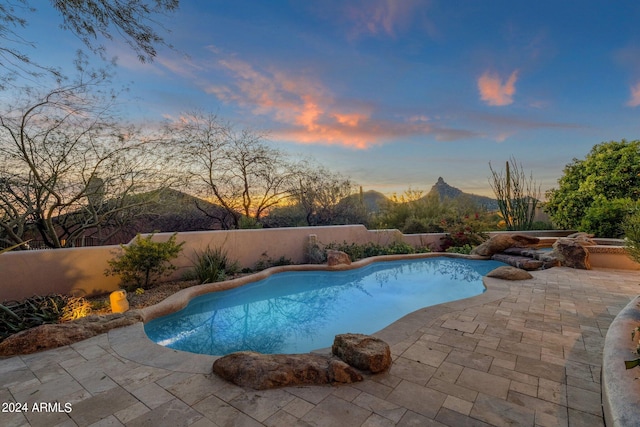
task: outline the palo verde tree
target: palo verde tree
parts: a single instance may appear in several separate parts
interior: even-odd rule
[[[167,130],[183,161],[183,170],[187,172],[195,191],[199,194],[212,199],[224,209],[234,228],[241,228],[244,218],[256,223],[272,208],[280,204],[291,196],[292,180],[295,175],[286,155],[281,151],[269,146],[264,135],[247,129],[237,130],[212,114],[195,112],[182,115],[180,122],[168,124]]]
[[[18,75],[36,76],[46,74],[60,77],[60,71],[54,67],[33,61],[28,51],[37,47],[37,41],[26,40],[19,32],[29,24],[30,16],[42,8],[53,7],[62,19],[61,27],[75,35],[93,52],[105,57],[105,46],[103,40],[113,40],[115,35],[126,42],[142,62],[151,61],[156,55],[156,47],[164,44],[168,46],[161,34],[165,30],[159,19],[163,16],[175,12],[179,6],[179,0],[147,0],[125,1],[101,0],[54,0],[47,2],[31,0],[7,0],[0,3],[0,66],[5,72],[0,74],[0,89]]]
[[[498,202],[499,209],[508,230],[530,230],[534,221],[535,211],[541,194],[540,187],[535,181],[532,174],[527,177],[522,166],[513,157],[505,163],[505,171],[495,171],[489,162],[489,165],[492,175],[489,182]]]
[[[172,181],[163,172],[164,159],[160,157],[161,150],[149,138],[143,138],[135,128],[123,125],[116,113],[115,106],[116,98],[113,92],[105,88],[109,80],[107,71],[90,71],[81,56],[77,62],[77,77],[71,81],[59,83],[52,89],[42,92],[32,89],[22,90],[15,100],[0,113],[0,239],[9,244],[21,243],[25,237],[42,239],[47,247],[58,248],[72,245],[77,238],[89,235],[105,240],[148,201],[144,194],[150,190],[158,190]]]
[[[620,237],[623,233],[621,226],[626,216],[634,210],[634,206],[640,196],[640,140],[628,141],[624,140],[605,142],[595,145],[583,160],[575,159],[565,167],[563,176],[558,180],[558,187],[547,191],[547,202],[545,208],[557,226],[568,229],[576,229],[597,234],[600,237]]]

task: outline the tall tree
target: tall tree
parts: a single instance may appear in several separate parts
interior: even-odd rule
[[[357,223],[364,222],[366,215],[364,205],[360,197],[354,194],[354,184],[350,179],[323,167],[301,163],[296,174],[294,194],[294,199],[299,205],[304,213],[306,224],[310,226],[323,225]]]
[[[212,199],[222,207],[231,219],[234,229],[243,226],[242,219],[246,218],[258,223],[264,214],[291,196],[292,181],[294,174],[286,155],[281,151],[269,146],[264,135],[247,129],[237,130],[214,115],[200,112],[193,112],[182,116],[180,121],[168,125],[167,129],[177,147],[184,162],[184,170],[188,173],[197,192]]]
[[[51,0],[50,4],[59,13],[63,20],[62,28],[76,35],[88,49],[103,56],[105,52],[104,40],[112,40],[116,34],[126,42],[142,62],[153,60],[157,53],[155,47],[167,44],[159,32],[165,29],[158,19],[162,16],[178,10],[180,0],[136,0],[132,1],[112,0]],[[34,62],[26,51],[36,46],[36,42],[27,40],[20,35],[20,30],[28,26],[30,14],[37,12],[37,8],[46,7],[46,2],[36,2],[32,0],[7,0],[0,3],[0,46],[0,67],[5,68],[5,73],[0,74],[0,88],[18,74],[36,75],[44,71],[60,77],[59,71],[54,67]]]
[[[622,232],[620,225],[628,213],[634,209],[633,205],[640,197],[640,140],[628,141],[624,140],[605,142],[594,146],[584,159],[575,159],[565,167],[563,175],[558,182],[558,187],[548,191],[545,208],[556,225],[563,228],[580,230],[599,234],[599,237],[618,237]]]
[[[163,173],[159,151],[151,139],[143,138],[135,128],[122,125],[114,109],[115,93],[103,90],[110,78],[106,71],[89,71],[81,58],[77,63],[78,75],[72,82],[57,85],[54,89],[41,93],[34,90],[27,90],[0,114],[0,239],[18,244],[28,232],[39,235],[47,247],[55,248],[69,246],[78,238],[90,234],[104,240],[141,209],[149,200],[143,193],[167,185],[170,181]]]

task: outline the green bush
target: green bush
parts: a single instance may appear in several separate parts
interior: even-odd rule
[[[636,208],[625,220],[622,225],[625,236],[625,248],[630,258],[639,263],[640,263],[640,210]]]
[[[554,230],[555,228],[553,224],[549,222],[541,221],[533,221],[531,230]]]
[[[604,196],[599,195],[594,198],[593,202],[585,211],[578,229],[585,232],[595,234],[596,237],[615,238],[622,237],[624,233],[622,224],[627,216],[633,211],[634,203],[630,198],[620,198],[609,200]]]
[[[426,247],[416,248],[407,243],[399,241],[386,246],[370,242],[362,245],[354,243],[349,243],[345,242],[341,243],[330,243],[325,246],[325,250],[336,250],[344,252],[353,260],[357,260],[374,256],[385,255],[423,253],[431,251]]]
[[[466,244],[462,246],[452,246],[446,249],[445,252],[449,253],[470,254],[473,248],[470,244]]]
[[[444,224],[447,234],[442,240],[441,248],[446,251],[451,247],[455,247],[476,246],[488,239],[488,235],[484,231],[487,225],[482,216],[477,213],[471,215],[467,215],[457,221],[450,222]]]
[[[253,271],[261,271],[271,267],[289,265],[293,264],[292,260],[283,256],[275,260],[268,256],[267,252],[263,252],[259,261],[255,265]]]
[[[172,235],[167,242],[156,242],[152,240],[153,233],[145,238],[137,235],[133,244],[127,246],[121,245],[123,252],[114,259],[108,261],[110,268],[105,271],[105,275],[120,275],[122,287],[129,292],[139,288],[147,289],[162,277],[167,275],[176,268],[170,261],[174,259],[181,253],[184,242],[176,244],[176,234]]]
[[[193,269],[184,275],[186,280],[196,280],[200,283],[211,283],[225,280],[239,271],[238,264],[236,261],[230,261],[225,250],[218,248],[213,249],[208,246],[203,252],[196,252],[196,257]]]
[[[549,214],[555,225],[562,229],[575,229],[581,226],[584,215],[595,202],[597,197],[601,196],[612,201],[616,199],[630,198],[637,201],[640,196],[640,141],[629,141],[623,140],[619,142],[613,141],[595,145],[583,160],[575,159],[565,167],[564,174],[558,182],[558,188],[549,190],[546,195],[545,211]]]

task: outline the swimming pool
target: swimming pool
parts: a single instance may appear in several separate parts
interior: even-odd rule
[[[200,354],[223,355],[238,351],[250,350],[267,354],[280,353],[301,353],[331,346],[335,335],[349,332],[370,334],[382,329],[407,314],[424,307],[478,295],[485,291],[481,277],[493,269],[504,264],[500,262],[439,257],[407,260],[376,262],[361,268],[344,271],[304,271],[279,273],[262,280],[233,289],[205,294],[193,299],[184,309],[152,320],[145,324],[145,332],[150,339],[163,346]]]

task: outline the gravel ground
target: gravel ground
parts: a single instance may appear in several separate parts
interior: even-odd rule
[[[197,281],[181,281],[179,282],[171,282],[161,284],[146,290],[142,293],[138,294],[134,292],[127,293],[127,298],[129,302],[130,309],[141,309],[158,303],[166,298],[182,289],[199,284]],[[108,294],[86,298],[95,305],[92,310],[92,314],[106,314],[111,313]]]

